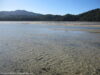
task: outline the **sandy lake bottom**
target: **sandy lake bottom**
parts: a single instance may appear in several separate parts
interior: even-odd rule
[[[79,26],[53,25],[47,24],[23,23],[5,23],[1,22],[0,25],[0,75],[100,75],[100,26],[98,27],[91,23],[93,26],[83,27]],[[84,22],[79,22],[83,25],[84,25]],[[90,23],[85,23],[85,25],[88,25]],[[99,25],[100,25],[100,23],[96,24]]]

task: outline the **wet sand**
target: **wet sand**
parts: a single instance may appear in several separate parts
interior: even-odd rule
[[[0,22],[0,74],[2,74],[9,75],[7,74],[16,75],[40,75],[100,75],[100,27],[99,29],[100,23],[92,22],[75,22],[63,23],[55,22],[55,24],[51,22],[27,22]],[[72,24],[70,27],[68,26],[71,24]],[[83,28],[83,27],[87,27],[88,28]]]

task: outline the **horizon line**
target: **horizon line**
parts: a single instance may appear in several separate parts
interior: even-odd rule
[[[76,14],[69,13],[63,14],[53,14],[47,13],[43,14],[45,13],[40,13],[28,10],[24,9],[20,9],[12,10],[1,10],[0,12],[8,12],[21,11],[25,11],[35,13],[45,15],[63,15],[61,16],[69,14],[76,15],[84,13],[90,11],[97,9],[100,9],[100,8],[96,8],[94,9],[89,10]]]

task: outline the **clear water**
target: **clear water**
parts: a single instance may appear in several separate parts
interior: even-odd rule
[[[0,23],[0,73],[11,73],[9,72],[18,73],[29,73],[37,75],[67,75],[78,75],[82,74],[83,75],[99,75],[100,73],[100,50],[100,33],[94,33],[85,31],[81,31],[81,29],[91,29],[100,30],[100,27],[92,27],[70,26],[51,25],[41,24],[28,24],[18,23],[20,24],[15,23],[3,24],[5,23]],[[80,29],[80,31],[70,31],[72,30],[66,31],[66,29]],[[54,30],[58,28],[64,28],[61,30]]]

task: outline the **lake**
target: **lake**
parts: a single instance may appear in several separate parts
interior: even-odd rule
[[[20,75],[18,74],[23,75],[48,75],[100,75],[100,22],[0,22],[0,74],[4,74],[9,75],[7,74]]]

